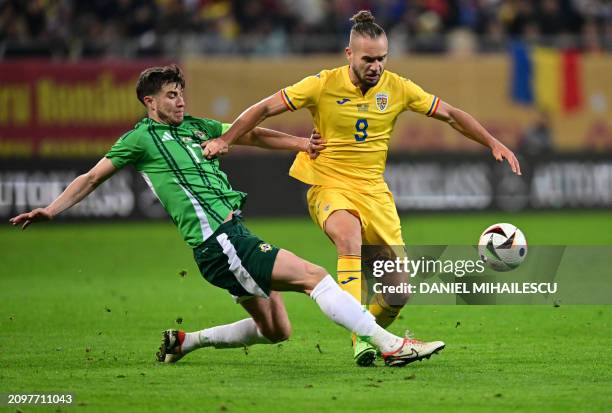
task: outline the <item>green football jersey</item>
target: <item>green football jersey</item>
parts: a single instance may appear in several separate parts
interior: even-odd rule
[[[214,120],[193,117],[186,115],[180,126],[173,126],[159,123],[147,117],[143,119],[130,131],[125,134],[117,141],[106,155],[117,169],[130,164],[135,166],[171,217],[187,243],[193,247],[200,245],[216,230],[230,213],[241,208],[246,198],[246,194],[232,189],[225,173],[219,170],[219,159],[208,160],[203,156],[200,144],[207,140],[219,137],[229,126]]]

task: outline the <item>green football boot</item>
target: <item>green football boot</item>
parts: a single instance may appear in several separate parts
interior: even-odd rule
[[[373,366],[376,359],[377,353],[376,348],[362,338],[355,335],[353,338],[353,342],[354,358],[355,362],[358,366],[365,367]]]

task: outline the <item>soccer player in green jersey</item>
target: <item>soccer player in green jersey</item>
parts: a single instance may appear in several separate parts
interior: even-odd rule
[[[32,223],[52,219],[60,213],[78,203],[118,170],[129,164],[134,165],[154,192],[193,251],[196,262],[204,278],[214,285],[228,290],[251,316],[231,324],[213,327],[190,333],[176,330],[166,330],[157,357],[160,362],[175,362],[189,352],[202,347],[229,348],[284,341],[289,337],[291,326],[279,291],[294,291],[308,294],[331,320],[362,337],[378,347],[388,365],[399,366],[428,357],[445,347],[443,342],[424,342],[395,336],[376,324],[372,315],[363,309],[358,301],[342,290],[325,269],[302,259],[288,251],[268,244],[250,232],[241,222],[240,211],[247,195],[232,188],[226,176],[219,168],[219,160],[204,158],[200,145],[205,141],[219,137],[229,126],[214,120],[193,117],[185,114],[184,88],[185,84],[181,71],[176,65],[150,68],[142,72],[136,88],[138,99],[146,106],[147,114],[133,129],[122,136],[104,157],[91,170],[75,179],[50,205],[13,217],[10,222],[25,229]],[[320,145],[305,139],[262,128],[257,128],[240,137],[236,143],[276,149],[303,150],[315,157]]]

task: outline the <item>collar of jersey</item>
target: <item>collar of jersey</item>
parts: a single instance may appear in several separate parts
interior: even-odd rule
[[[171,125],[158,122],[147,116],[146,116],[137,124],[139,124],[143,122],[149,122],[157,125],[170,127]],[[186,118],[189,116],[191,116],[186,113],[185,113],[183,121],[180,125],[174,127],[178,128],[181,128],[185,123]]]

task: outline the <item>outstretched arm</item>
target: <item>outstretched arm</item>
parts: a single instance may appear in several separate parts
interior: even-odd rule
[[[445,102],[441,101],[439,106],[433,117],[447,123],[465,136],[481,144],[490,148],[493,155],[497,161],[501,162],[506,159],[514,173],[521,176],[521,171],[519,163],[514,153],[493,136],[473,117],[469,114]]]
[[[38,208],[26,213],[23,213],[10,219],[10,223],[14,226],[20,225],[24,229],[34,222],[53,219],[56,215],[78,203],[93,191],[98,186],[116,172],[116,169],[108,158],[103,158],[88,172],[75,178],[61,194],[50,204],[44,208]]]
[[[271,129],[257,127],[246,134],[239,137],[233,144],[253,146],[269,149],[278,150],[283,150],[302,151],[308,153],[313,160],[318,156],[319,152],[325,148],[323,140],[316,130],[313,130],[310,138],[305,138],[291,135]]]
[[[288,109],[281,96],[281,91],[266,98],[245,110],[234,122],[229,130],[219,138],[209,141],[204,148],[204,156],[210,158],[227,153],[230,145],[234,143],[240,137],[246,135],[265,119],[269,117],[282,113],[288,110]]]
[[[308,145],[309,139],[291,135],[278,131],[265,128],[257,127],[244,135],[238,137],[233,143],[239,145],[253,146],[270,149],[301,151],[306,151]]]

